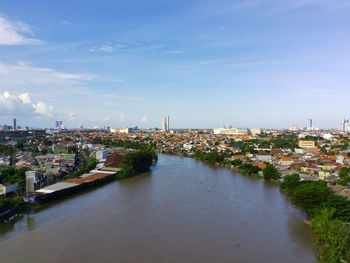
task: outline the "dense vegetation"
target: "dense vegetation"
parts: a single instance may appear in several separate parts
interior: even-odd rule
[[[264,179],[267,180],[278,180],[280,177],[281,176],[278,170],[272,165],[268,163],[267,163],[265,168],[263,169]]]
[[[261,169],[260,168],[249,163],[243,163],[245,164],[240,164],[238,167],[239,172],[243,173],[241,174],[252,175],[257,175]]]
[[[0,144],[0,153],[4,154],[5,155],[9,155],[13,154],[14,151],[12,147],[7,145]]]
[[[156,156],[154,152],[148,151],[142,151],[127,153],[124,158],[121,164],[122,171],[120,171],[117,175],[118,178],[121,179],[134,176],[141,173],[149,171],[150,168],[153,163],[154,158],[156,158]]]
[[[25,177],[25,172],[29,170],[29,168],[23,167],[17,169],[10,167],[9,168],[1,169],[0,172],[0,182],[1,184],[6,183],[15,184],[13,183],[18,183],[18,186],[22,188],[23,189],[25,189],[26,180]]]
[[[319,244],[320,261],[326,263],[335,263],[350,262],[350,202],[344,197],[336,195],[329,189],[324,181],[310,182],[300,182],[298,174],[284,176],[284,181],[280,184],[281,189],[289,194],[292,198],[293,203],[300,207],[312,218],[311,225],[317,236],[316,242]]]
[[[6,211],[17,207],[23,203],[23,199],[21,197],[17,196],[17,197],[10,198],[6,198],[0,197],[0,213],[2,213]]]
[[[337,180],[337,184],[343,185],[346,186],[350,183],[349,168],[345,167],[344,168],[343,166],[339,172],[339,179]]]
[[[192,157],[193,157],[199,160],[203,160],[208,162],[213,165],[217,163],[219,163],[223,161],[224,159],[224,157],[216,152],[210,153],[205,153],[200,151],[196,151]]]

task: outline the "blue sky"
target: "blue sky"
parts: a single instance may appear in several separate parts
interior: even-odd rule
[[[294,123],[304,128],[307,118],[312,118],[317,127],[339,127],[342,118],[350,118],[349,104],[350,86],[350,2],[346,0],[283,0],[179,1],[155,0],[115,1],[110,0],[80,1],[23,1],[2,0],[0,6],[0,123],[11,123],[11,118],[16,117],[22,126],[52,127],[55,120],[62,120],[67,127],[77,127],[81,123],[87,127],[96,125],[118,127],[130,126],[149,127],[161,127],[161,115],[170,115],[170,128],[213,128],[228,124],[236,127],[287,128]]]

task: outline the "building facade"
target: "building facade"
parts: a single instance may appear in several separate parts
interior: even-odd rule
[[[169,125],[169,116],[163,116],[162,119],[162,131],[168,132],[170,130]]]

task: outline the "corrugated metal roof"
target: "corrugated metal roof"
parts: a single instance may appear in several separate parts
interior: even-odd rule
[[[64,182],[61,182],[54,184],[43,188],[38,190],[36,190],[36,192],[43,193],[51,193],[65,189],[73,187],[78,185],[80,184],[74,183]]]

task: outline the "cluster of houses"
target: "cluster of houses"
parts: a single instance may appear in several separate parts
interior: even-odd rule
[[[8,167],[10,164],[10,157],[5,155],[2,155],[0,152],[0,169],[2,169]]]
[[[74,131],[62,134],[46,135],[48,140],[55,141],[51,146],[46,146],[37,142],[32,137],[27,141],[38,147],[38,150],[48,149],[55,154],[38,155],[33,159],[30,155],[25,153],[20,156],[16,156],[17,161],[16,168],[24,166],[36,171],[35,165],[42,171],[47,178],[72,172],[76,164],[75,155],[66,153],[67,147],[72,146],[82,150],[88,150],[98,163],[97,168],[119,166],[126,151],[119,147],[107,147],[101,144],[93,144],[94,139],[98,138],[102,141],[108,140],[113,141],[117,140],[137,142],[143,144],[154,144],[159,152],[170,152],[185,155],[191,155],[197,151],[209,153],[211,152],[226,153],[230,160],[240,159],[244,162],[248,162],[262,169],[269,163],[273,164],[283,176],[289,174],[298,173],[303,180],[325,180],[331,183],[335,182],[341,168],[350,166],[350,149],[345,148],[337,149],[337,145],[344,145],[344,134],[337,133],[321,132],[304,134],[299,132],[299,142],[294,149],[277,147],[272,144],[263,146],[258,142],[267,141],[284,134],[283,131],[271,131],[263,137],[256,134],[240,134],[236,135],[230,134],[215,134],[209,131],[197,131],[186,130],[178,132],[140,131],[132,133],[112,133],[104,131]],[[251,144],[253,151],[243,151],[241,146],[244,142],[258,141]],[[319,140],[316,146],[315,140],[305,139],[306,136],[324,137],[324,140]],[[0,168],[2,163],[8,164],[8,160],[0,155]]]
[[[55,154],[39,155],[35,157],[36,160],[39,166],[41,171],[43,171],[45,175],[47,178],[58,177],[71,173],[75,170],[76,164],[76,158],[75,154],[59,153],[61,154]]]

